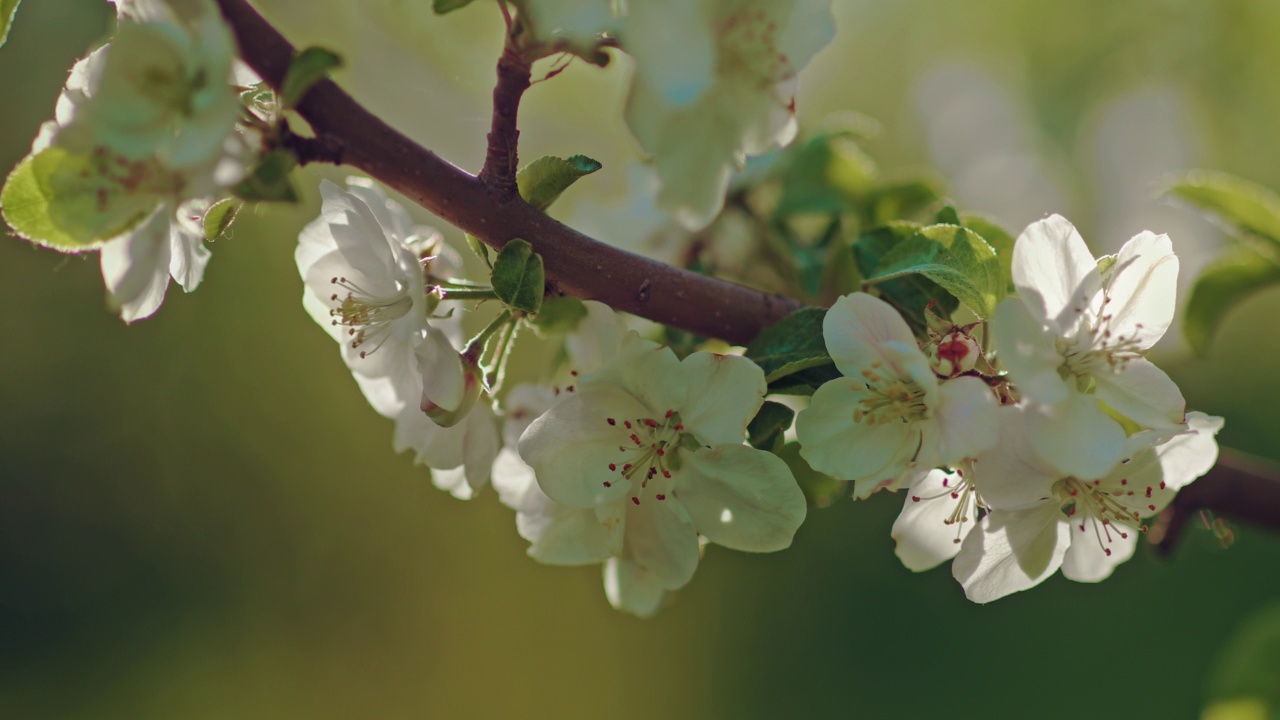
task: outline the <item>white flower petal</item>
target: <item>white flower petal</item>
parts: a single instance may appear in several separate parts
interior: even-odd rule
[[[955,556],[960,550],[962,541],[977,523],[976,507],[963,522],[949,523],[958,504],[964,497],[952,498],[952,490],[960,478],[943,470],[933,469],[920,480],[912,484],[901,511],[892,528],[891,535],[896,542],[895,553],[907,569],[917,572],[928,570]]]
[[[1144,231],[1131,239],[1121,248],[1108,275],[1107,287],[1109,303],[1105,310],[1111,317],[1110,329],[1113,336],[1136,342],[1140,351],[1149,348],[1162,337],[1172,321],[1176,305],[1177,281],[1179,262],[1168,236]]]
[[[1008,371],[1023,396],[1041,403],[1059,403],[1067,398],[1069,390],[1058,373],[1058,368],[1063,365],[1064,359],[1055,346],[1053,334],[1034,318],[1026,305],[1018,299],[1007,299],[998,306],[992,322],[995,344],[1000,362]]]
[[[1027,436],[1035,450],[1051,465],[1062,471],[1063,476],[1072,475],[1083,480],[1092,480],[1106,476],[1123,457],[1125,446],[1125,433],[1119,424],[1102,410],[1095,396],[1073,392],[1066,401],[1053,406],[1036,405],[1028,407],[1025,417]]]
[[[1184,487],[1210,470],[1217,463],[1218,447],[1215,436],[1225,423],[1222,418],[1194,411],[1187,414],[1187,425],[1192,432],[1177,435],[1155,449],[1163,472],[1162,479],[1166,486],[1175,490]]]
[[[1158,367],[1143,357],[1130,358],[1119,372],[1100,372],[1095,375],[1097,397],[1114,410],[1144,427],[1160,430],[1175,429],[1185,422],[1186,402],[1177,385]]]
[[[501,444],[497,418],[487,400],[482,400],[466,417],[461,424],[465,430],[462,436],[463,465],[467,483],[474,491],[488,484],[494,461],[499,451]]]
[[[604,564],[604,583],[606,595],[610,603],[615,608],[645,618],[652,617],[661,607],[666,591],[663,585],[654,573],[643,570],[631,561],[618,558],[611,558]]]
[[[465,384],[467,380],[465,376],[460,355],[441,331],[432,327],[427,327],[425,339],[415,349],[417,367],[422,379],[422,395],[441,408],[451,411],[459,408],[466,391]]]
[[[565,339],[571,367],[582,375],[592,373],[617,354],[628,331],[626,323],[622,316],[603,303],[589,300],[582,302],[587,309],[587,316],[582,319],[577,329],[568,335]]]
[[[665,379],[666,384],[675,385],[684,392],[684,399],[677,405],[683,425],[705,445],[738,444],[744,440],[747,425],[762,404],[766,388],[763,372],[758,365],[743,357],[695,351],[680,363],[680,374]]]
[[[626,513],[623,558],[631,561],[638,568],[652,573],[666,590],[675,590],[687,584],[695,572],[699,557],[698,535],[692,522],[671,503],[648,500],[637,505],[626,503]]]
[[[138,227],[129,233],[105,244],[100,251],[100,265],[110,304],[119,309],[122,319],[128,324],[155,314],[162,303],[168,286],[171,248],[170,224],[166,207],[162,206]]]
[[[1039,505],[1053,498],[1053,484],[1063,477],[1063,472],[1050,465],[1034,451],[1027,437],[1026,408],[1019,406],[1004,406],[998,409],[995,427],[998,434],[998,443],[988,451],[983,453],[972,463],[968,479],[977,487],[985,503],[994,509],[1005,510],[1018,510]]]
[[[1066,578],[1079,582],[1099,582],[1110,576],[1118,565],[1130,559],[1135,552],[1140,534],[1137,530],[1106,525],[1093,518],[1078,518],[1072,518],[1070,529],[1071,543],[1065,555],[1061,569]]]
[[[688,512],[698,532],[718,545],[749,552],[772,552],[789,547],[796,531],[805,518],[807,510],[805,499],[785,462],[775,455],[743,445],[722,445],[682,456],[684,466],[678,471],[675,494]]]
[[[1070,541],[1066,523],[1060,521],[1061,512],[1055,504],[1048,503],[1034,508],[1015,512],[995,510],[983,519],[980,530],[969,533],[952,565],[953,576],[961,583],[968,598],[976,603],[986,603],[1035,586],[1054,573],[1061,565]]]
[[[814,469],[841,479],[879,481],[891,479],[901,472],[915,451],[919,438],[919,431],[912,424],[892,423],[869,425],[852,421],[852,412],[866,392],[862,383],[848,378],[840,378],[824,384],[814,393],[809,407],[799,413],[796,422],[797,436],[801,445],[801,455]],[[865,489],[868,495],[873,486]]]
[[[188,293],[194,291],[199,285],[212,254],[203,241],[203,235],[189,231],[178,222],[170,221],[170,238],[171,248],[169,270],[171,277]]]
[[[1102,286],[1096,262],[1074,225],[1057,214],[1029,225],[1015,242],[1012,259],[1012,273],[1015,286],[1036,320],[1055,329],[1060,336],[1066,333],[1080,301],[1089,302]]]
[[[937,428],[939,457],[936,463],[948,465],[984,452],[995,445],[998,437],[997,420],[998,403],[990,388],[983,381],[973,377],[960,377],[941,383],[939,390],[939,403],[934,409],[933,426]]]
[[[914,347],[916,341],[910,329],[898,313],[887,303],[865,293],[854,293],[839,298],[828,311],[823,322],[823,333],[828,352],[839,370],[848,377],[857,378],[863,369],[869,367],[875,362],[892,362],[880,349],[884,343],[895,342]]]

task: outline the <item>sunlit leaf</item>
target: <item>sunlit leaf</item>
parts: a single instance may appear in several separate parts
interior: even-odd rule
[[[1227,314],[1249,296],[1263,289],[1280,283],[1280,268],[1269,259],[1241,245],[1203,269],[1193,286],[1183,322],[1184,335],[1196,352],[1203,354],[1208,351],[1211,338]]]
[[[580,178],[600,170],[602,166],[599,162],[582,155],[576,155],[568,158],[562,158],[551,156],[542,157],[527,165],[517,173],[517,182],[520,195],[529,204],[539,210],[545,210],[569,187]]]
[[[1223,173],[1202,171],[1189,174],[1168,188],[1167,193],[1211,213],[1227,223],[1280,244],[1280,196],[1271,190],[1255,183]]]
[[[203,219],[204,238],[208,241],[213,241],[224,235],[244,204],[231,198],[226,198],[212,205],[206,212]]]
[[[915,274],[922,275],[941,286],[981,317],[988,318],[993,314],[997,303],[1004,297],[1006,288],[995,251],[982,238],[962,227],[951,225],[934,225],[922,229],[914,235],[899,243],[882,258],[876,273],[865,282],[871,284]]]
[[[495,294],[505,303],[513,308],[535,314],[541,307],[544,293],[545,277],[542,258],[534,252],[531,245],[525,240],[516,238],[509,241],[499,253],[493,264],[492,284]]]
[[[0,0],[0,46],[3,46],[7,38],[13,20],[21,0]]]
[[[318,82],[326,78],[331,70],[341,66],[342,60],[337,54],[327,49],[316,47],[308,47],[297,54],[288,69],[280,89],[280,102],[287,108],[296,107],[306,93]]]

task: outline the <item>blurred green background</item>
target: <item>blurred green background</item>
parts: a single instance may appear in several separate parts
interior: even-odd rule
[[[607,607],[597,568],[543,568],[526,557],[511,516],[491,492],[464,504],[431,487],[426,471],[390,453],[391,426],[367,407],[329,339],[305,316],[292,251],[297,231],[316,212],[319,169],[299,175],[306,203],[247,214],[216,247],[204,284],[194,296],[173,290],[158,316],[128,328],[105,310],[96,256],[67,258],[6,238],[0,248],[0,718],[981,717],[1197,717],[1208,695],[1216,657],[1241,620],[1280,599],[1280,535],[1241,526],[1227,551],[1206,531],[1190,532],[1169,561],[1140,554],[1099,587],[1060,579],[985,607],[970,604],[945,569],[913,576],[894,559],[889,529],[901,498],[885,496],[813,512],[788,553],[753,557],[711,546],[695,580],[653,621],[639,621]],[[1184,280],[1221,246],[1220,231],[1191,213],[1152,199],[1153,183],[1176,169],[1211,166],[1280,188],[1280,4],[1270,0],[1084,0],[1066,4],[1017,0],[837,2],[839,35],[805,75],[799,99],[802,125],[813,128],[830,112],[849,108],[877,118],[885,129],[867,148],[889,173],[933,167],[964,207],[996,213],[1013,229],[1052,210],[1070,216],[1100,253],[1145,227],[1170,233],[1184,261]],[[480,165],[501,19],[485,1],[440,20],[423,0],[263,0],[260,5],[297,44],[325,44],[348,58],[339,80],[393,123],[466,168]],[[1276,321],[1280,295],[1265,292],[1230,317],[1210,358],[1190,359],[1172,338],[1161,357],[1195,408],[1227,416],[1224,444],[1280,459]],[[112,7],[99,0],[26,0],[0,58],[0,167],[13,167],[52,108],[68,67],[112,27]],[[607,169],[565,198],[565,213],[624,195],[635,148],[618,119],[627,67],[621,61],[604,72],[576,63],[552,82],[535,85],[522,111],[523,155],[587,153]]]

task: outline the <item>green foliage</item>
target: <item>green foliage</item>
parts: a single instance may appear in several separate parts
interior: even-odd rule
[[[493,266],[490,248],[482,241],[477,237],[469,233],[464,233],[468,246],[477,257],[484,261],[485,264],[491,271]]]
[[[3,46],[7,39],[8,34],[14,17],[21,0],[0,0],[0,46]]]
[[[70,253],[88,250],[139,225],[160,203],[157,192],[167,179],[155,164],[130,162],[101,153],[76,154],[54,145],[24,159],[8,177],[0,194],[0,205],[5,220],[22,237],[47,247]]]
[[[881,298],[898,309],[908,323],[918,332],[922,332],[926,326],[925,311],[932,303],[937,314],[948,318],[958,307],[960,302],[943,288],[925,276],[917,274],[909,274],[898,278],[879,282],[874,286]],[[879,269],[883,258],[897,246],[916,235],[922,227],[918,224],[899,221],[862,233],[853,245],[853,257],[864,278],[874,276]]]
[[[1253,700],[1267,708],[1272,714],[1262,717],[1274,717],[1274,713],[1280,709],[1280,605],[1272,605],[1248,618],[1235,632],[1216,660],[1208,686],[1208,694],[1211,700]]]
[[[294,203],[298,200],[296,192],[289,178],[289,174],[297,164],[296,157],[288,150],[276,149],[261,157],[256,165],[246,178],[232,188],[233,194],[241,199],[251,201],[277,201]]]
[[[202,222],[205,239],[211,242],[223,236],[244,204],[231,198],[225,198],[212,205],[205,214]]]
[[[1006,285],[1006,292],[1010,294],[1017,292],[1013,282],[1011,270],[1012,254],[1015,242],[1015,238],[994,221],[982,215],[970,214],[961,214],[960,219],[960,224],[981,236],[991,247],[999,258],[1001,273]]]
[[[820,308],[801,308],[765,330],[747,347],[745,355],[763,369],[771,393],[807,395],[823,383],[838,376],[826,348],[821,327],[827,310]]]
[[[1193,286],[1185,314],[1183,327],[1186,338],[1196,352],[1206,354],[1212,335],[1228,312],[1254,293],[1280,283],[1280,265],[1244,246],[1238,246],[1234,251],[1218,259],[1203,270]]]
[[[542,258],[534,252],[531,245],[525,240],[517,238],[509,241],[499,253],[493,265],[492,284],[495,294],[510,307],[530,313],[537,313],[542,305],[545,281],[545,276]]]
[[[775,453],[787,464],[810,505],[820,508],[828,507],[845,494],[848,483],[812,469],[800,454],[800,444],[794,441],[786,444]]]
[[[517,182],[520,195],[529,204],[540,211],[544,211],[570,186],[580,178],[600,170],[602,166],[599,162],[582,155],[577,155],[567,158],[549,156],[543,157],[528,164],[517,173]]]
[[[1267,188],[1237,177],[1222,173],[1203,171],[1197,171],[1187,175],[1167,189],[1168,194],[1185,201],[1220,218],[1227,223],[1243,231],[1266,239],[1280,245],[1280,196]]]
[[[564,296],[547,298],[543,303],[532,321],[534,327],[540,334],[561,333],[573,332],[588,315],[588,310],[583,302],[575,298]]]
[[[306,93],[317,83],[327,77],[330,71],[342,65],[340,56],[329,50],[318,47],[308,47],[297,54],[288,68],[280,90],[280,101],[285,108],[295,108]]]
[[[434,12],[438,15],[443,15],[462,8],[470,4],[473,0],[433,0],[432,7]]]
[[[923,275],[945,289],[982,318],[989,318],[994,312],[996,304],[1005,296],[1005,284],[1002,277],[999,260],[991,246],[979,235],[960,226],[940,224],[922,228],[912,236],[898,243],[881,258],[876,271],[863,284],[874,284],[913,274]]]
[[[776,211],[779,216],[808,213],[838,213],[852,206],[862,204],[873,190],[879,170],[874,162],[846,132],[817,135],[806,142],[788,159],[781,172],[782,192]]]
[[[795,413],[792,409],[783,404],[771,401],[765,401],[748,426],[748,438],[751,445],[758,449],[775,452],[781,449],[783,442],[783,433],[791,426]]]

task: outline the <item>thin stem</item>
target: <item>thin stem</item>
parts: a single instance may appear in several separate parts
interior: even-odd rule
[[[506,309],[500,313],[478,334],[469,340],[461,354],[473,363],[478,363],[483,353],[484,347],[492,335],[502,329],[512,319],[512,310]]]
[[[444,299],[449,300],[484,300],[497,299],[496,293],[490,288],[465,288],[451,289],[444,286]]]
[[[513,345],[512,342],[517,332],[520,323],[518,318],[506,325],[499,338],[491,363],[491,367],[486,376],[486,383],[490,389],[490,393],[496,395],[500,390],[505,379],[507,365]]]

